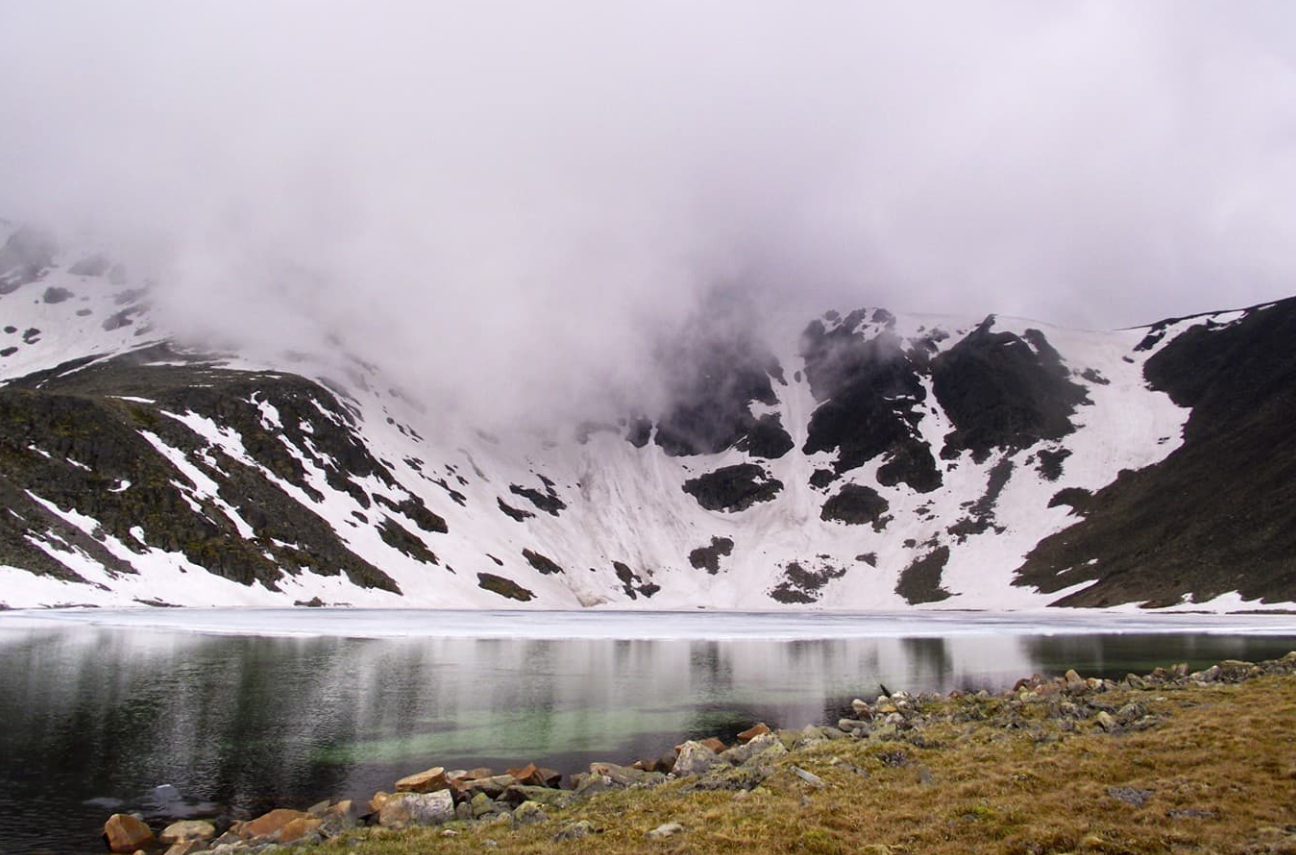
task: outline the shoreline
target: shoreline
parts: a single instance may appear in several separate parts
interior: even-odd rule
[[[205,823],[171,830],[164,845],[152,835],[163,829],[144,829],[121,814],[108,821],[135,831],[115,840],[114,851],[132,853],[140,849],[176,855],[210,851],[215,855],[272,851],[271,846],[344,845],[349,841],[410,840],[473,838],[489,833],[499,847],[499,835],[532,839],[523,830],[546,826],[552,843],[603,833],[593,827],[610,819],[577,819],[575,814],[598,813],[602,801],[643,798],[648,804],[672,791],[676,801],[725,795],[726,800],[745,802],[791,786],[814,795],[829,788],[830,772],[844,770],[862,781],[874,776],[863,763],[843,756],[873,753],[894,759],[894,769],[911,767],[910,753],[947,740],[949,728],[995,743],[1007,735],[1028,737],[1035,746],[1094,738],[1110,740],[1152,736],[1175,717],[1173,694],[1182,702],[1194,693],[1224,692],[1269,680],[1282,691],[1296,690],[1296,650],[1278,659],[1253,664],[1229,660],[1191,675],[1185,665],[1115,680],[1084,678],[1072,671],[1059,678],[1026,677],[1006,691],[917,695],[898,692],[852,703],[852,715],[835,723],[773,732],[758,725],[741,735],[735,746],[708,740],[683,742],[672,757],[613,763],[592,763],[588,772],[576,774],[567,789],[552,788],[554,773],[528,764],[498,775],[489,770],[425,769],[372,796],[368,804],[322,801],[305,810],[279,808],[255,819],[221,828]],[[916,769],[920,787],[931,785],[934,763]],[[827,769],[819,767],[825,753],[834,754]],[[1296,714],[1287,723],[1296,731]]]

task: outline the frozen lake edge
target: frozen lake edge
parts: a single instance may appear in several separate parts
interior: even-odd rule
[[[281,637],[549,639],[781,641],[899,637],[916,638],[984,636],[1198,633],[1277,636],[1296,635],[1296,614],[1238,614],[1138,613],[1078,610],[1014,612],[927,611],[909,612],[744,612],[699,610],[694,612],[452,610],[319,608],[315,609],[158,609],[103,609],[71,608],[0,611],[0,630],[78,625],[230,635]]]

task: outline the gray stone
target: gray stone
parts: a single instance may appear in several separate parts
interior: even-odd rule
[[[816,775],[803,769],[794,765],[789,768],[796,776],[811,786],[817,789],[825,787],[826,783]]]
[[[588,820],[583,820],[567,826],[554,835],[553,840],[558,842],[583,838],[593,834],[598,833],[598,829]]]
[[[1108,787],[1107,794],[1112,798],[1135,807],[1142,807],[1154,796],[1155,791],[1130,787]]]
[[[691,740],[684,743],[681,747],[674,766],[674,774],[681,777],[701,774],[720,761],[717,754],[709,748],[695,741]]]
[[[719,756],[720,759],[732,765],[738,766],[753,762],[759,757],[763,762],[788,753],[787,749],[775,734],[770,733],[757,737],[745,744],[728,749]]]
[[[615,784],[620,786],[643,785],[651,786],[662,783],[667,779],[663,773],[655,772],[650,772],[610,763],[597,762],[589,764],[590,775],[602,775],[608,777]]]
[[[526,801],[536,802],[547,807],[558,808],[565,807],[571,803],[576,796],[573,792],[538,786],[513,785],[504,794],[505,801],[512,805],[519,805]]]
[[[674,822],[663,824],[652,830],[647,832],[645,836],[651,839],[662,839],[674,836],[683,832],[685,828],[679,823]]]
[[[532,801],[526,801],[519,805],[513,812],[514,821],[518,825],[526,825],[546,821],[550,818],[539,803]]]
[[[379,811],[378,822],[385,827],[400,828],[410,826],[424,826],[441,824],[453,818],[455,810],[452,795],[447,789],[430,793],[399,793],[385,801]]]

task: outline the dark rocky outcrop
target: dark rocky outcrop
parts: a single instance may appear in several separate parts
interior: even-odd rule
[[[827,583],[845,575],[846,569],[821,561],[818,567],[809,569],[805,566],[808,562],[790,561],[785,567],[779,582],[768,593],[772,600],[785,604],[810,604],[818,601],[822,595],[822,590]]]
[[[555,490],[554,482],[542,475],[538,477],[545,491],[542,492],[533,488],[524,487],[516,484],[510,486],[510,492],[526,499],[538,509],[555,517],[559,516],[560,512],[566,509],[567,505],[560,499]]]
[[[1049,592],[1091,581],[1092,585],[1057,602],[1062,606],[1103,607],[1125,602],[1176,603],[1186,596],[1200,602],[1236,589],[1246,599],[1285,601],[1296,599],[1296,525],[1296,430],[1296,349],[1296,299],[1252,310],[1232,324],[1208,323],[1191,327],[1167,343],[1162,342],[1168,323],[1153,328],[1143,346],[1162,346],[1146,363],[1145,375],[1152,387],[1167,392],[1178,405],[1192,407],[1182,445],[1160,463],[1136,472],[1127,471],[1084,503],[1085,519],[1039,543],[1018,571],[1016,583]]]
[[[529,549],[523,549],[522,554],[526,561],[535,569],[543,575],[548,575],[561,574],[565,572],[563,568],[555,562],[544,555]]]
[[[949,546],[939,546],[910,563],[901,573],[895,592],[904,598],[910,605],[937,602],[950,598],[950,593],[940,585],[941,576],[950,556]]]
[[[660,590],[660,586],[650,582],[646,582],[624,562],[614,561],[613,565],[617,578],[622,584],[623,591],[632,600],[636,600],[641,593],[645,598],[650,598]]]
[[[773,478],[758,464],[739,464],[722,468],[684,483],[683,491],[693,496],[704,509],[736,512],[745,510],[758,502],[771,501],[783,487],[783,483]]]
[[[827,500],[821,511],[821,518],[826,521],[836,521],[851,525],[869,524],[880,530],[885,527],[884,516],[889,509],[888,501],[871,488],[863,485],[845,484],[838,493]]]
[[[735,544],[732,539],[724,537],[712,537],[709,546],[696,548],[689,553],[689,564],[696,569],[705,569],[709,574],[714,575],[718,573],[720,568],[720,557],[731,555]]]
[[[933,393],[956,428],[946,437],[942,457],[951,458],[968,449],[979,463],[995,449],[1024,449],[1040,440],[1057,440],[1075,431],[1070,420],[1077,406],[1088,401],[1084,386],[1074,383],[1060,357],[1039,330],[1028,330],[1020,337],[1009,332],[993,333],[993,315],[954,346],[931,361]]]
[[[481,572],[477,574],[479,587],[506,598],[526,603],[535,597],[535,593],[506,578],[490,573]]]
[[[920,378],[922,366],[914,361],[897,336],[885,327],[870,337],[865,326],[867,313],[862,310],[851,314],[830,330],[820,321],[813,322],[802,335],[801,353],[806,363],[806,376],[816,400],[822,402],[811,416],[803,452],[839,451],[833,470],[838,475],[856,468],[881,455],[887,455],[882,483],[905,483],[917,491],[928,492],[940,486],[941,479],[929,448],[919,435],[920,407],[927,397]]]

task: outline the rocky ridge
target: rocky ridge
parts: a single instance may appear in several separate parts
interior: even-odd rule
[[[324,331],[312,352],[214,353],[170,336],[150,304],[154,282],[137,277],[100,248],[70,249],[31,228],[0,227],[0,471],[0,606],[325,605],[446,607],[836,609],[1111,607],[1230,609],[1288,607],[1296,598],[1293,539],[1296,379],[1290,348],[1296,299],[1109,333],[1067,330],[1017,319],[898,316],[880,308],[825,313],[786,339],[764,342],[743,326],[703,316],[660,364],[674,397],[656,411],[541,434],[520,423],[483,431],[395,388],[340,332]]]

